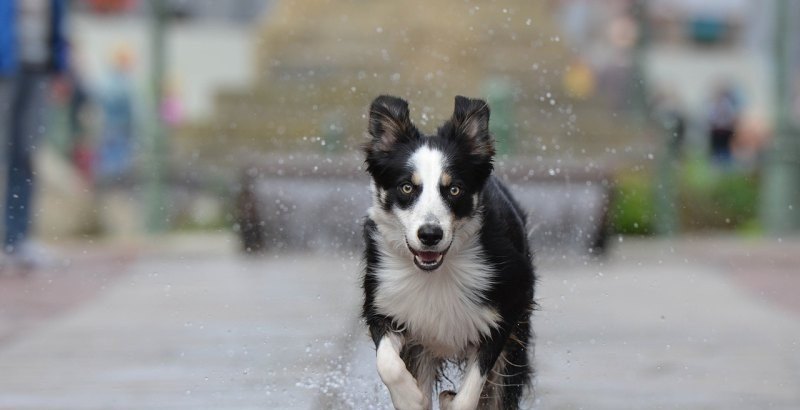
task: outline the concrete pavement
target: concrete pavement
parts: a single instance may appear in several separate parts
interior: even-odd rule
[[[103,284],[83,293],[79,303],[70,297],[58,314],[30,316],[26,326],[9,327],[12,336],[0,339],[0,409],[125,409],[386,408],[386,395],[374,371],[374,351],[356,316],[359,306],[358,257],[299,254],[271,255],[258,259],[237,257],[231,237],[202,237],[176,240],[164,239],[137,250],[135,258],[109,259],[86,265]],[[792,285],[800,259],[797,244],[702,239],[665,242],[624,240],[605,263],[543,256],[538,297],[541,308],[535,316],[537,376],[535,409],[800,409],[800,312],[784,301],[786,292],[776,291]],[[20,311],[44,295],[34,287],[15,301]],[[20,278],[0,277],[1,288]]]
[[[318,393],[298,386],[299,382],[325,365],[325,359],[338,353],[340,339],[349,334],[357,292],[352,261],[300,255],[252,260],[239,258],[222,242],[223,250],[158,252],[133,263],[107,266],[109,270],[122,269],[128,271],[110,287],[82,305],[16,337],[0,347],[0,409],[47,408],[101,409],[186,408],[310,408]]]

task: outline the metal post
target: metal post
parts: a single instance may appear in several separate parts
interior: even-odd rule
[[[165,49],[165,0],[151,0],[152,15],[151,46],[151,104],[149,161],[147,161],[147,230],[152,233],[164,231],[167,227],[166,218],[167,211],[166,207],[164,183],[166,169],[167,147],[167,133],[161,117],[161,110],[164,93],[164,86],[163,82],[166,62]]]
[[[647,87],[645,81],[645,66],[646,52],[649,46],[651,40],[651,36],[647,21],[647,0],[636,0],[632,5],[632,13],[637,23],[638,33],[637,39],[632,52],[632,59],[633,83],[629,90],[629,103],[635,118],[643,124],[649,118]]]
[[[662,134],[658,136],[663,138],[654,177],[654,227],[657,235],[672,236],[678,231],[678,217],[675,205],[677,189],[675,177],[678,159],[675,143],[677,129],[673,118],[666,117],[667,112],[656,112],[666,107],[655,107],[649,103],[649,98],[646,80],[646,54],[652,40],[651,33],[648,23],[647,0],[636,0],[632,5],[632,12],[637,22],[638,36],[632,56],[633,84],[630,90],[630,103],[635,120],[649,129]]]
[[[655,196],[654,207],[654,226],[656,233],[663,236],[673,236],[678,230],[679,220],[675,204],[677,195],[676,177],[679,155],[679,147],[675,142],[678,137],[677,132],[677,118],[670,118],[664,112],[655,120],[655,125],[663,134],[662,151],[658,157],[658,162],[656,172],[656,185],[654,191]]]
[[[774,56],[775,100],[774,135],[773,144],[764,163],[764,179],[761,192],[762,196],[760,215],[763,224],[767,232],[774,235],[784,234],[800,228],[800,210],[796,201],[800,198],[800,140],[796,131],[790,124],[789,67],[791,63],[789,52],[790,41],[788,33],[791,16],[789,0],[777,0],[775,9]]]

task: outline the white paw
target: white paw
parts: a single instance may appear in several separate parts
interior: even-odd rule
[[[439,393],[439,402],[441,410],[451,410],[453,401],[456,395],[454,391],[446,390]]]

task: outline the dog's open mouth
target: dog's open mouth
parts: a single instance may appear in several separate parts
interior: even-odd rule
[[[413,255],[413,259],[416,266],[423,270],[427,271],[431,271],[436,269],[442,265],[446,252],[421,251],[417,251],[409,247],[409,248]]]

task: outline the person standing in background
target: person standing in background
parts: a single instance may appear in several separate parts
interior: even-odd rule
[[[111,58],[110,71],[99,100],[103,115],[101,136],[96,157],[97,162],[96,171],[97,182],[103,185],[117,185],[130,175],[133,165],[134,135],[134,106],[131,75],[130,73],[134,58],[131,49],[125,44],[120,44],[115,49]]]
[[[734,88],[726,85],[718,88],[711,103],[709,117],[709,130],[711,159],[718,165],[725,166],[730,165],[732,158],[732,144],[734,137],[736,125],[739,119],[740,107],[741,105]]]
[[[67,44],[65,34],[67,0],[1,0],[0,5],[0,88],[4,89],[0,94],[5,100],[0,102],[1,115],[5,120],[0,125],[0,136],[4,143],[6,176],[4,250],[10,262],[20,265],[25,268],[37,268],[41,262],[39,254],[31,247],[29,235],[32,221],[32,203],[36,174],[33,168],[33,156],[45,131],[46,93],[51,86],[58,87],[67,67]]]

